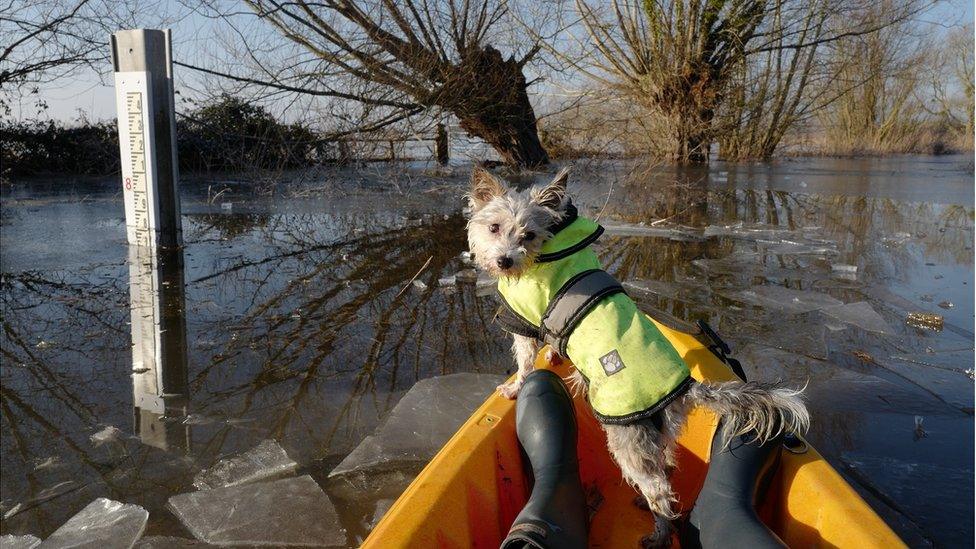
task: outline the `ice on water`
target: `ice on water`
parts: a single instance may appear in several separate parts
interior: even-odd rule
[[[310,475],[188,493],[170,497],[168,507],[197,539],[211,544],[235,546],[246,545],[324,547],[346,546],[346,537],[332,502]]]
[[[842,305],[843,302],[824,293],[807,290],[800,290],[772,285],[762,285],[743,290],[722,294],[730,299],[771,310],[794,314],[803,313],[834,306]]]
[[[671,240],[686,241],[702,240],[701,230],[689,227],[673,226],[660,226],[609,221],[601,223],[605,230],[605,234],[611,236],[636,237],[650,237],[667,238]]]
[[[292,472],[297,468],[297,463],[292,460],[281,446],[274,440],[264,440],[258,446],[239,455],[221,460],[209,469],[200,473],[194,478],[193,485],[199,489],[209,489],[232,486],[279,477]]]
[[[892,329],[869,303],[863,301],[859,302],[821,308],[821,312],[831,318],[844,323],[856,326],[866,331],[880,333],[893,333]]]
[[[346,457],[329,475],[330,477],[368,469],[393,462],[428,462],[468,417],[492,392],[504,379],[502,375],[466,373],[459,373],[422,380],[415,384],[397,404],[381,425]]]
[[[32,549],[40,544],[42,540],[32,535],[5,535],[0,538],[0,549]]]
[[[39,547],[43,549],[53,549],[66,547],[100,549],[130,549],[143,534],[149,515],[147,511],[139,506],[119,502],[99,497],[75,515],[48,537]]]
[[[197,540],[167,536],[147,536],[136,542],[135,549],[193,549],[211,547],[211,545]]]

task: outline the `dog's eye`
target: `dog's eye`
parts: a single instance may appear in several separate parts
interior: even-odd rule
[[[496,222],[496,224],[491,224],[489,227],[489,231],[492,233],[497,233],[499,230],[499,226]]]
[[[525,233],[522,238],[523,241],[532,241],[536,237],[535,233],[530,231]]]

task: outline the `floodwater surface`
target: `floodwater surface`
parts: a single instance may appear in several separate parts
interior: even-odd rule
[[[349,546],[360,543],[386,494],[348,504],[325,478],[418,380],[455,372],[511,373],[508,337],[491,322],[497,303],[484,284],[452,284],[454,274],[466,269],[463,202],[467,169],[431,170],[415,166],[289,174],[276,184],[188,178],[182,187],[183,260],[155,265],[156,284],[163,294],[161,334],[140,333],[144,306],[129,285],[152,274],[138,255],[129,256],[121,195],[116,181],[17,181],[3,186],[0,234],[2,324],[0,532],[46,536],[98,496],[141,505],[149,511],[147,534],[191,537],[165,503],[171,496],[193,490],[193,476],[221,460],[273,439],[334,498]],[[802,159],[763,164],[714,164],[707,169],[684,170],[609,162],[580,162],[570,187],[581,210],[609,228],[597,247],[605,264],[647,312],[684,321],[707,320],[730,344],[751,378],[806,384],[813,420],[809,439],[911,546],[971,547],[973,538],[973,161],[971,156],[870,159]],[[183,399],[160,402],[140,396],[161,388],[133,386],[133,362],[151,347],[163,356],[167,370],[159,385],[182,385]],[[911,312],[939,315],[942,325],[927,327],[905,322]]]

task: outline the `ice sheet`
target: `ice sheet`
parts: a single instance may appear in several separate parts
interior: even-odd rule
[[[148,536],[143,538],[136,543],[135,549],[193,549],[211,547],[211,545],[197,540],[167,536]]]
[[[297,468],[297,463],[292,460],[281,446],[275,440],[264,440],[256,447],[237,456],[221,460],[209,469],[200,473],[194,478],[193,485],[199,489],[209,489],[232,486],[279,477],[292,472]]]
[[[168,507],[197,539],[216,545],[252,545],[330,547],[346,545],[346,537],[333,504],[310,475],[300,477],[193,492],[170,497]]]
[[[380,426],[358,446],[329,474],[330,478],[335,476],[382,466],[392,462],[426,462],[434,455],[478,406],[490,395],[497,385],[504,381],[504,376],[489,374],[459,373],[427,379],[416,383],[398,403]]]
[[[665,226],[658,226],[610,221],[601,223],[605,230],[605,234],[611,236],[640,237],[651,237],[666,238],[679,241],[692,241],[703,240],[699,229],[687,227]]]
[[[39,547],[43,549],[50,549],[70,547],[75,548],[108,549],[130,549],[142,535],[149,516],[148,512],[140,506],[119,502],[99,497],[75,515],[48,537]]]
[[[0,538],[0,549],[32,549],[41,543],[40,539],[32,535],[5,535]]]
[[[772,285],[764,285],[760,286],[753,286],[749,289],[721,294],[733,300],[764,308],[768,310],[794,314],[798,314],[834,306],[843,305],[843,302],[824,293],[807,290],[799,290]]]
[[[862,302],[853,303],[823,308],[821,312],[830,317],[842,322],[856,326],[867,331],[881,333],[892,333],[892,329],[868,302]]]

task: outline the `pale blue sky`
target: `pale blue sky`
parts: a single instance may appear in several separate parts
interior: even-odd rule
[[[104,75],[100,76],[93,71],[83,71],[71,78],[41,88],[41,96],[50,106],[45,116],[61,120],[76,119],[80,113],[92,120],[115,119],[115,99],[111,79],[110,67],[106,66]],[[239,38],[229,32],[221,32],[209,19],[198,13],[193,13],[178,1],[166,0],[160,4],[153,3],[175,21],[170,26],[173,30],[176,43],[175,58],[197,64],[210,65],[226,54],[223,45]],[[946,27],[973,22],[974,3],[967,0],[951,0],[940,4],[922,17],[920,25],[931,26],[933,32],[942,32]],[[177,89],[187,92],[187,84],[200,86],[199,76],[186,69],[176,67]],[[28,100],[14,106],[14,117],[32,116],[34,112],[33,101]],[[159,25],[155,15],[152,21],[144,21],[145,25]]]

